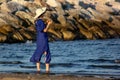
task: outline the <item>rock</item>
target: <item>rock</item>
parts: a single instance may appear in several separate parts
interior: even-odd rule
[[[8,36],[9,34],[10,33],[15,30],[10,26],[8,25],[3,25],[5,26],[1,26],[0,29],[0,33],[1,33]]]
[[[61,32],[62,32],[62,36],[64,40],[74,40],[76,36],[73,32],[66,30],[62,29]]]
[[[49,8],[50,7],[49,4],[47,4],[46,0],[34,0],[34,3],[38,5],[43,6]],[[52,0],[51,2],[53,2]],[[47,0],[47,1],[48,1],[49,0]]]
[[[93,38],[98,39],[105,39],[106,37],[106,36],[102,30],[97,26],[91,26],[89,29],[90,33],[91,31],[95,37]]]
[[[12,39],[13,37],[13,41],[22,41],[20,42],[24,41],[24,39],[22,35],[19,33],[21,32],[15,31],[13,33]]]
[[[64,16],[63,15],[59,15],[57,19],[58,19],[58,20],[61,24],[62,26],[66,26],[66,20]]]
[[[7,2],[7,0],[0,0],[0,4],[4,3],[2,2]]]
[[[36,15],[35,14],[36,9],[42,7],[40,5],[33,3],[26,3],[28,4],[24,5],[27,9],[26,8],[26,12],[30,14],[32,17]]]
[[[88,39],[95,39],[93,36],[93,34],[85,29],[81,27],[80,28],[80,32]]]
[[[0,34],[0,41],[1,43],[6,41],[7,37],[6,35]]]
[[[62,28],[60,24],[54,24],[50,25],[50,27],[48,31],[49,32],[55,35],[58,39],[62,39],[62,35],[61,30]]]
[[[28,1],[22,0],[12,0],[12,2],[14,2],[20,5],[25,5],[29,2]]]
[[[112,17],[112,22],[109,24],[113,24],[111,27],[116,29],[120,29],[119,25],[120,27],[120,20],[115,18],[115,17],[112,16],[111,19]]]
[[[47,0],[47,2],[46,3],[52,7],[57,7],[58,6],[56,0],[52,0],[51,2],[51,0]]]
[[[24,40],[28,41],[25,39],[32,40],[33,35],[30,31],[22,29],[20,31],[21,35],[25,38]]]
[[[3,12],[10,12],[10,11],[7,6],[7,3],[3,2],[0,6],[0,10]]]
[[[70,0],[65,0],[71,4],[75,4],[73,5],[78,6],[79,2],[79,0],[74,0],[76,1]]]
[[[81,18],[84,18],[84,19],[95,19],[95,16],[93,16],[94,14],[91,14],[94,10],[92,10],[91,12],[89,12],[90,11],[89,8],[86,10],[85,9],[81,9],[79,14]],[[92,9],[90,8],[90,9]],[[87,10],[88,10],[88,11]]]
[[[8,23],[4,20],[0,18],[0,26],[3,26],[7,24]]]
[[[21,10],[25,10],[25,7],[24,7],[16,2],[12,1],[11,1],[7,3],[3,3],[1,6],[1,10],[12,13],[16,13],[14,12]]]
[[[108,20],[110,17],[110,15],[105,13],[103,14],[102,14],[98,11],[95,10],[91,8],[86,9],[89,11],[90,11],[91,15],[95,16],[90,18],[92,19],[92,20],[100,22],[103,20]]]
[[[114,9],[120,10],[120,2],[111,1],[107,4],[112,5],[110,6]]]
[[[30,25],[34,24],[34,16],[33,18],[30,14],[23,11],[17,11],[15,15],[22,19],[25,23],[26,21],[26,26],[30,26]]]
[[[52,37],[50,37],[53,42],[54,39],[54,41],[58,40],[62,40],[63,38],[62,37],[62,33],[59,31],[57,31],[53,29],[49,29],[48,32],[49,32],[49,36],[50,36]],[[50,34],[51,34],[52,35],[50,35]]]
[[[6,23],[16,28],[17,28],[21,27],[19,25],[19,19],[17,17],[10,13],[6,13],[2,12],[0,14],[0,18],[4,20],[5,22],[6,20]]]
[[[55,8],[57,12],[58,15],[64,15],[65,13],[61,3],[57,2],[58,7]]]
[[[103,4],[96,4],[96,5],[95,9],[99,12],[103,14],[105,13],[109,13],[114,12],[112,8]]]
[[[6,25],[2,26],[0,28],[0,42],[7,42],[8,37],[13,30],[14,29],[10,27],[12,26]]]

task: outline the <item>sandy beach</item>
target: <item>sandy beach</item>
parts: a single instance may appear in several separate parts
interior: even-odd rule
[[[31,73],[0,73],[0,80],[118,80],[120,79],[109,78],[94,76],[85,76],[81,75],[83,76],[77,75],[72,75],[58,74],[41,74],[35,73],[37,74],[33,73],[35,74]]]
[[[19,74],[11,73],[13,74],[8,73],[10,74],[6,74],[2,73],[4,74],[0,74],[0,80],[106,80],[103,78],[89,77],[73,76],[74,75],[55,75],[41,74]]]

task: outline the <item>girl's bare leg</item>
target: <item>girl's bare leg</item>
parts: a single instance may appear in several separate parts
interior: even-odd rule
[[[46,63],[46,72],[49,72],[50,71],[49,67],[49,63]]]
[[[37,71],[40,71],[40,62],[37,62],[36,65]]]

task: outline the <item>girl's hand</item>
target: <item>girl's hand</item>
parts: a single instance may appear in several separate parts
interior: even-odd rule
[[[52,22],[52,20],[47,20],[46,23],[47,24],[46,28],[42,31],[46,32],[47,32],[47,31],[49,27]]]
[[[49,26],[52,22],[52,20],[47,20],[47,24],[49,24]]]

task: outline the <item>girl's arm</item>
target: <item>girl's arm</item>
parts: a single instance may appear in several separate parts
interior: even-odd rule
[[[47,31],[49,27],[52,22],[53,21],[49,20],[47,22],[46,29],[45,27],[44,32],[48,32]]]

